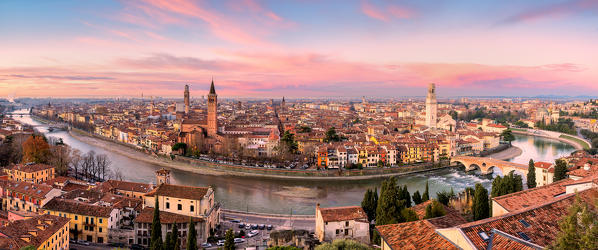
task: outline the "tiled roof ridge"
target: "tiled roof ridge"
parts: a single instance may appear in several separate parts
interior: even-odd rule
[[[577,192],[579,193],[575,193],[567,194],[557,198],[556,200],[545,203],[540,204],[517,210],[510,212],[506,214],[494,217],[492,217],[480,220],[467,223],[466,224],[458,225],[457,228],[465,228],[489,222],[521,214],[529,211],[532,210],[551,205],[555,203],[560,202],[564,200],[574,196],[582,192]],[[591,190],[593,189],[589,189],[587,190]]]
[[[338,209],[355,208],[361,208],[361,206],[344,206],[342,207],[321,207],[318,209],[323,210],[334,210]]]
[[[534,188],[524,190],[513,193],[508,194],[497,197],[491,199],[497,201],[500,200],[525,193],[526,193],[539,190],[540,189],[544,189],[555,186],[558,184],[561,184],[567,181],[574,181],[571,179],[565,179],[554,182],[550,184]]]

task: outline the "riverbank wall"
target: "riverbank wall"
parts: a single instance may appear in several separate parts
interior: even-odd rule
[[[350,170],[339,170],[335,169],[321,170],[305,170],[283,169],[275,169],[259,167],[254,167],[219,163],[181,156],[177,156],[173,159],[166,156],[151,155],[142,150],[131,145],[116,141],[96,135],[77,129],[73,129],[69,131],[70,135],[79,140],[118,154],[134,159],[165,167],[206,175],[222,175],[280,179],[323,180],[362,180],[387,178],[393,176],[401,176],[415,174],[425,172],[451,168],[447,161],[442,164],[434,163],[425,163],[393,167],[377,168],[370,168]]]
[[[553,131],[540,130],[534,129],[511,129],[514,134],[518,134],[534,136],[542,137],[557,140],[572,146],[577,150],[582,150],[589,147],[590,144],[582,138],[575,136]],[[566,137],[569,137],[573,139],[567,139]]]

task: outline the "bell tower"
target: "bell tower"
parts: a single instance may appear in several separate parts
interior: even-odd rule
[[[208,95],[208,109],[207,116],[208,136],[212,136],[216,135],[218,130],[217,111],[217,93],[216,95],[213,79],[212,80],[210,88],[210,91]]]

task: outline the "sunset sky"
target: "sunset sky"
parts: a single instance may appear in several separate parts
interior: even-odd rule
[[[137,96],[181,96],[185,84],[191,84],[191,95],[206,95],[213,76],[219,96],[228,97],[378,96],[382,97],[424,95],[426,84],[436,82],[439,96],[486,95],[598,95],[598,0],[543,1],[432,1],[348,0],[328,1],[306,0],[227,0],[207,1],[185,0],[87,0],[59,1],[1,0],[0,5],[0,98],[10,95],[40,97],[76,97]]]

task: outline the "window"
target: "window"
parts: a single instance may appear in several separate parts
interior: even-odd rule
[[[99,218],[99,223],[102,223],[103,220],[101,219],[103,218]]]
[[[349,221],[346,221],[345,224],[346,227],[350,226],[349,225]]]
[[[523,232],[518,232],[518,234],[522,239],[526,241],[530,241],[530,239],[528,235],[527,235]]]
[[[78,220],[78,216],[76,214],[74,217],[74,220]]]
[[[194,212],[194,207],[192,204],[190,207],[190,212]]]
[[[337,235],[341,232],[340,231],[339,229],[336,229],[336,233]]]
[[[348,235],[349,231],[349,229],[345,229],[344,234],[344,235]]]
[[[166,209],[169,209],[170,207],[170,206],[169,202],[166,202]]]
[[[179,211],[182,210],[182,204],[178,204],[178,209]]]
[[[482,240],[486,241],[489,240],[489,236],[484,232],[478,232],[478,234],[482,239]]]
[[[101,234],[102,231],[102,227],[99,227],[98,229]]]
[[[519,221],[523,226],[527,228],[528,227],[530,227],[530,224],[526,221],[523,219],[519,220]]]

